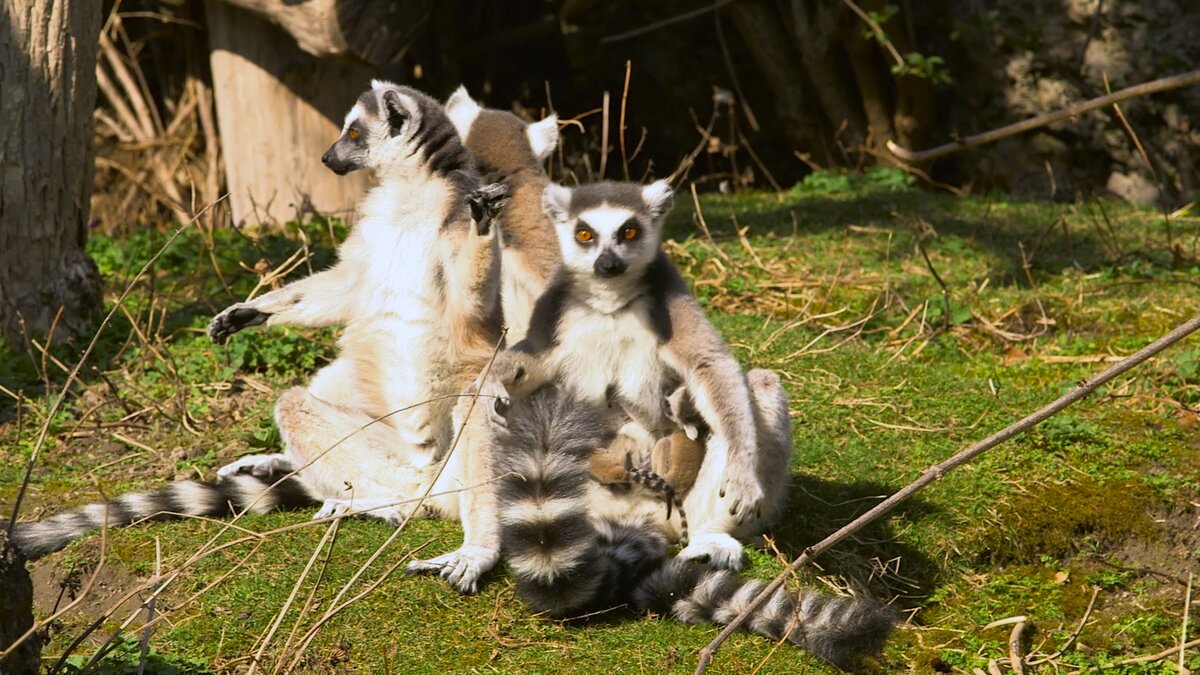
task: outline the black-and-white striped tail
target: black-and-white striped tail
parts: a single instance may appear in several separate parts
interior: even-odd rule
[[[590,515],[588,496],[588,455],[597,448],[607,447],[613,436],[600,411],[545,388],[526,399],[511,403],[497,432],[495,448],[499,483],[498,501],[503,553],[516,579],[518,595],[534,610],[560,619],[624,605],[688,623],[727,624],[761,591],[765,583],[667,556],[667,541],[660,529],[637,517],[596,519]],[[776,640],[785,639],[840,667],[851,667],[861,656],[877,654],[895,624],[895,612],[870,600],[832,596],[806,589],[797,594],[782,588],[756,611],[744,629]],[[653,474],[637,478],[653,483]]]
[[[248,508],[253,513],[267,513],[278,509],[308,506],[316,503],[299,480],[292,476],[271,487],[285,475],[280,474],[257,476],[250,474],[241,474],[220,478],[213,482],[184,481],[171,484],[158,492],[142,492],[123,495],[108,503],[96,503],[40,521],[19,522],[15,525],[11,542],[26,558],[34,559],[65,547],[72,540],[102,527],[123,527],[145,520],[166,520],[196,516],[219,517]]]

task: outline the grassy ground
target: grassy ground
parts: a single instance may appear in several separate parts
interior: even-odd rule
[[[1127,354],[1179,323],[1200,305],[1195,252],[1200,220],[1091,201],[1061,204],[950,197],[915,191],[900,174],[883,171],[860,176],[819,174],[785,194],[701,198],[702,229],[689,195],[682,195],[670,222],[668,246],[745,365],[778,368],[792,397],[796,444],[790,509],[763,546],[751,553],[750,574],[769,579],[791,557],[957,450],[1053,399],[1116,355]],[[888,645],[880,672],[968,672],[1007,655],[1010,625],[986,629],[988,623],[1021,614],[1031,622],[1024,651],[1053,655],[1088,614],[1080,636],[1053,666],[1101,665],[1178,646],[1188,574],[1200,568],[1200,343],[1192,341],[1165,354],[1091,399],[943,479],[892,514],[825,556],[801,581],[838,589],[861,589],[896,602],[910,620]],[[269,414],[275,395],[330,359],[332,332],[283,329],[240,334],[226,347],[211,346],[201,331],[213,313],[244,295],[292,256],[293,276],[327,265],[340,229],[318,218],[283,236],[183,233],[117,314],[50,429],[52,439],[34,473],[23,516],[33,517],[171,479],[204,475],[238,455],[278,445]],[[529,616],[503,572],[492,575],[478,596],[461,598],[438,580],[386,573],[419,546],[422,555],[451,549],[461,536],[455,523],[414,521],[385,548],[343,599],[380,584],[324,625],[298,662],[303,672],[688,672],[715,631],[615,613],[568,625]],[[223,672],[245,667],[313,557],[316,561],[265,653],[267,665],[290,661],[300,638],[362,563],[392,532],[383,522],[345,521],[322,551],[326,525],[294,528],[225,549],[188,568],[156,606],[152,671]],[[77,608],[53,625],[45,656],[55,659],[103,612],[161,568],[174,571],[215,535],[223,542],[247,535],[214,521],[151,524],[109,533],[97,584]],[[33,440],[76,349],[0,354],[0,503],[10,508]],[[100,537],[89,537],[33,565],[42,617],[86,581],[101,557]],[[721,649],[710,672],[833,672],[800,651],[737,635]],[[167,236],[149,229],[123,241],[95,238],[89,247],[109,281],[110,302]],[[79,667],[137,606],[135,599],[85,639],[70,662]],[[237,525],[259,532],[305,523],[306,513],[246,517]],[[105,666],[115,673],[138,659],[137,634],[126,631]],[[1178,672],[1162,661],[1114,668],[1115,673]],[[1187,653],[1188,668],[1200,669],[1200,648]]]

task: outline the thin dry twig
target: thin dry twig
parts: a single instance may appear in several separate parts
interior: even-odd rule
[[[890,511],[916,493],[954,469],[973,460],[979,455],[1030,429],[1089,395],[1102,386],[1200,329],[1200,316],[1196,316],[1120,362],[1104,370],[1093,378],[1081,380],[1075,388],[1050,404],[1001,430],[944,461],[925,470],[918,479],[816,544],[809,547],[743,608],[700,653],[694,675],[705,672],[719,646],[742,625],[763,602],[780,588],[790,573],[808,563],[820,554]],[[1168,652],[1172,655],[1178,648],[1174,648]]]
[[[1029,625],[1028,621],[1019,621],[1013,628],[1010,634],[1008,645],[1009,649],[1009,661],[1015,675],[1025,675],[1025,667],[1022,643],[1024,632]]]
[[[656,30],[677,23],[691,19],[716,10],[734,0],[716,0],[711,5],[679,14],[632,30],[602,38],[600,44],[624,40]]]
[[[1040,127],[1077,116],[1131,98],[1147,95],[1200,83],[1200,69],[1129,87],[1108,95],[1071,105],[1061,110],[1041,115],[996,129],[970,136],[925,151],[912,151],[902,147],[890,140],[886,141],[886,147],[899,159],[905,162],[920,162],[934,159],[967,149],[990,143]]]
[[[1059,650],[1052,654],[1045,657],[1029,661],[1027,665],[1035,666],[1054,661],[1063,655],[1071,646],[1081,633],[1085,626],[1094,608],[1100,589],[1099,587],[1094,587],[1092,595],[1088,605],[1079,623],[1076,628]]]
[[[217,200],[206,205],[190,219],[174,231],[127,285],[99,326],[76,364],[68,375],[53,402],[44,420],[26,467],[26,471],[14,502],[8,527],[10,538],[34,469],[44,447],[51,423],[66,399],[66,395],[77,378],[80,370],[95,347],[101,334],[121,307],[135,285],[147,272],[181,233],[216,204],[228,197],[228,193]]]

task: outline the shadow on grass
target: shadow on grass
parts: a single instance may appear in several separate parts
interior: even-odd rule
[[[1035,273],[1053,275],[1069,268],[1088,270],[1107,264],[1118,264],[1133,254],[1168,268],[1173,263],[1170,251],[1138,251],[1139,244],[1117,230],[1118,243],[1106,231],[1108,218],[1128,212],[1129,206],[1110,203],[1102,209],[1093,203],[1080,204],[1065,226],[1063,217],[1073,206],[1055,202],[1011,201],[1001,198],[961,198],[913,190],[860,189],[839,197],[818,195],[796,190],[753,198],[708,196],[702,200],[701,210],[714,237],[734,237],[732,217],[752,235],[770,233],[780,237],[846,230],[850,226],[866,226],[887,231],[895,235],[893,250],[913,244],[922,220],[930,225],[940,238],[926,243],[931,250],[943,245],[937,242],[956,238],[968,246],[987,251],[1003,263],[993,273],[994,281],[1021,286],[1028,286],[1020,247]],[[693,223],[695,208],[689,195],[681,195],[664,234],[677,239],[704,236]]]
[[[936,513],[938,509],[917,496],[897,506],[895,510],[863,528],[815,559],[815,569],[844,578],[854,585],[884,599],[896,598],[902,607],[928,595],[940,581],[941,571],[935,561],[913,545],[901,541],[896,528],[897,515],[908,521],[923,519]],[[783,516],[768,533],[781,553],[790,561],[796,558],[808,547],[822,540],[883,500],[894,491],[891,487],[869,482],[842,483],[793,472],[788,504]]]

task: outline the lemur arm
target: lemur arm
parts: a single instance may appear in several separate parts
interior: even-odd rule
[[[670,328],[659,351],[666,365],[680,374],[697,410],[712,431],[706,451],[727,457],[720,495],[728,500],[730,511],[740,521],[755,516],[765,495],[756,472],[758,447],[756,426],[749,389],[741,368],[682,281],[672,269],[674,279],[668,279],[663,300],[666,321],[662,323]]]
[[[498,356],[491,371],[512,397],[524,397],[555,377],[553,353],[557,346],[557,334],[558,324],[570,291],[568,277],[561,270],[553,279],[534,305],[525,338]]]
[[[228,337],[245,328],[264,324],[271,325],[285,324],[312,327],[318,327],[344,323],[351,317],[352,305],[348,302],[355,285],[355,274],[349,266],[340,263],[331,269],[311,275],[253,299],[231,305],[214,317],[208,328],[208,334],[214,342],[223,343]]]
[[[453,245],[440,247],[441,268],[445,276],[445,293],[448,301],[444,304],[451,348],[461,352],[490,352],[496,340],[495,325],[499,300],[499,253],[493,218],[507,200],[508,189],[500,184],[489,184],[466,194],[465,204],[469,209],[456,209],[452,216],[456,221],[449,226],[461,232]]]

